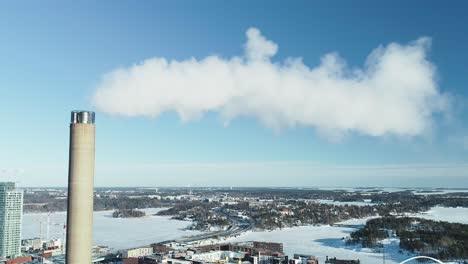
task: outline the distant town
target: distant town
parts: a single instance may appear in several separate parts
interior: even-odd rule
[[[317,225],[345,226],[356,230],[347,237],[342,237],[345,245],[357,245],[374,250],[379,250],[386,245],[380,242],[386,239],[399,238],[399,249],[411,255],[426,255],[464,264],[468,258],[468,225],[421,219],[416,216],[435,206],[458,208],[468,208],[468,190],[357,188],[212,188],[94,188],[94,211],[108,211],[112,218],[138,218],[151,217],[144,210],[148,208],[160,208],[155,215],[190,222],[186,229],[200,232],[196,234],[124,249],[114,249],[106,245],[95,245],[93,249],[93,263],[158,263],[181,264],[216,263],[269,264],[366,263],[359,259],[349,259],[329,253],[324,259],[309,253],[299,252],[289,255],[284,253],[283,244],[271,241],[225,242],[225,239],[239,236],[247,232],[275,230],[295,227]],[[63,225],[63,235],[66,228],[65,223],[53,223],[49,220],[40,224],[37,237],[21,238],[21,218],[23,213],[50,213],[67,211],[67,188],[17,188],[14,183],[0,183],[0,193],[4,215],[0,220],[2,227],[0,248],[4,263],[65,263],[64,254],[65,250],[64,236],[48,234],[51,225]],[[369,218],[366,225],[342,224],[345,220]],[[437,239],[442,234],[443,240]]]

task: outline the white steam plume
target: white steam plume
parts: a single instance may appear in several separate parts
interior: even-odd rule
[[[249,28],[246,33],[247,39],[244,56],[227,59],[216,56],[209,56],[200,60],[193,58],[181,61],[153,58],[127,68],[117,69],[105,75],[93,97],[94,103],[99,110],[112,114],[155,117],[164,112],[174,111],[185,121],[201,118],[208,111],[217,111],[226,122],[241,115],[255,117],[268,126],[277,129],[285,127],[308,126],[337,135],[351,131],[373,136],[391,135],[410,136],[421,135],[430,129],[434,113],[447,111],[447,97],[439,91],[436,79],[435,66],[425,57],[430,45],[430,38],[421,38],[406,45],[394,43],[376,48],[368,57],[365,66],[361,69],[350,69],[344,60],[334,53],[324,55],[319,65],[312,68],[304,64],[300,58],[289,58],[282,62],[272,62],[271,58],[277,53],[278,45],[264,37],[257,28]]]

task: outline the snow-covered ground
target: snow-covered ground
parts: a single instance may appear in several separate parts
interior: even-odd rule
[[[323,190],[339,190],[349,192],[365,192],[363,193],[370,192],[374,193],[391,192],[398,192],[411,190],[414,194],[419,195],[430,195],[441,194],[456,193],[460,192],[461,193],[468,192],[468,189],[464,189],[460,188],[459,189],[449,188],[439,188],[435,189],[429,188],[412,188],[390,187],[386,187],[364,188],[342,187],[343,188],[337,187],[322,187],[316,189]]]
[[[115,249],[120,249],[146,245],[152,243],[173,239],[201,233],[197,231],[188,231],[182,230],[192,223],[185,221],[172,220],[170,217],[156,216],[151,216],[162,209],[144,209],[147,216],[140,218],[112,218],[112,211],[102,211],[94,213],[94,241],[95,245],[105,245]],[[31,214],[24,214],[23,219],[22,238],[30,238],[39,237],[40,231],[40,221],[43,221],[43,238],[45,238],[47,229],[46,227],[47,217],[47,213],[33,213]],[[66,223],[66,212],[51,213],[50,222],[58,224],[50,226],[50,238],[63,238],[63,224]]]
[[[284,243],[284,252],[291,256],[295,253],[313,254],[317,256],[322,263],[326,256],[347,259],[360,259],[362,263],[382,263],[383,257],[383,253],[364,248],[357,245],[349,246],[341,239],[357,229],[355,228],[323,225],[321,226],[310,226],[287,228],[281,230],[254,232],[249,232],[237,237],[224,240],[229,242],[258,240],[261,241],[271,241]],[[463,223],[468,224],[468,208],[449,208],[436,206],[427,212],[415,215],[414,216],[440,221],[445,221]],[[399,238],[390,238],[384,240],[385,248],[385,255],[386,263],[398,263],[412,256],[411,253],[399,250]],[[341,224],[350,225],[364,225],[369,218],[363,219],[353,219],[339,223]],[[221,241],[212,240],[204,243],[216,243]]]
[[[466,189],[449,189],[445,190],[429,191],[421,190],[417,190],[412,192],[416,195],[439,195],[443,194],[460,193],[464,193],[468,192],[468,190]]]
[[[319,200],[314,200],[318,203],[336,205],[340,206],[349,205],[364,206],[368,206],[377,205],[370,202],[360,202],[354,201],[344,202],[331,200],[321,199],[317,199]]]
[[[370,250],[372,249],[363,248],[357,245],[348,246],[343,239],[356,229],[347,227],[337,227],[326,225],[320,226],[310,226],[287,228],[279,230],[255,232],[248,232],[238,237],[226,239],[225,241],[233,242],[257,240],[260,241],[271,241],[283,243],[285,253],[291,256],[295,253],[311,254],[317,256],[322,264],[326,257],[336,257],[342,259],[359,259],[363,263],[382,263],[383,255],[381,252]],[[394,238],[385,241],[386,263],[398,263],[411,256],[407,253],[399,252],[398,239]],[[353,225],[364,224],[369,218],[364,219],[354,219],[342,222],[341,224]]]
[[[468,208],[459,207],[453,208],[455,207],[445,207],[437,206],[430,209],[429,211],[422,213],[411,215],[412,216],[433,220],[438,221],[445,221],[449,222],[456,223],[468,224]]]

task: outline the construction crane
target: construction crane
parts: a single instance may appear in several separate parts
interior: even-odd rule
[[[65,242],[66,234],[66,227],[65,223],[51,221],[51,217],[53,217],[53,212],[49,212],[47,213],[47,217],[46,219],[40,218],[35,221],[39,221],[39,240],[41,244],[41,248],[42,248],[44,236],[44,224],[46,224],[45,241],[49,242],[52,236],[56,235],[55,239],[61,237],[62,241],[62,246],[61,250],[63,255],[64,253]],[[51,231],[51,227],[63,227],[62,230],[56,231],[58,230]]]

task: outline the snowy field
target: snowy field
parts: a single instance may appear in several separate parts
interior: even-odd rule
[[[112,218],[112,211],[102,211],[94,213],[94,241],[95,245],[105,245],[115,249],[120,249],[146,245],[152,243],[173,239],[201,233],[197,231],[189,231],[181,230],[191,224],[186,221],[171,220],[170,217],[156,216],[151,216],[162,209],[144,209],[147,215],[146,217],[138,218]],[[23,219],[22,238],[30,238],[39,237],[40,231],[40,221],[43,221],[43,238],[46,238],[46,231],[47,213],[34,213],[32,214],[24,214]],[[66,221],[66,212],[60,212],[58,213],[53,213],[50,218],[50,223],[55,223],[58,225],[51,225],[50,230],[50,238],[63,238],[63,225]]]
[[[383,253],[360,247],[356,245],[350,246],[346,245],[342,238],[347,237],[356,228],[341,227],[337,227],[326,225],[320,226],[311,226],[288,228],[266,232],[248,232],[238,237],[225,240],[226,241],[249,241],[253,240],[281,242],[284,246],[285,253],[291,256],[295,253],[310,254],[317,256],[321,264],[325,261],[326,256],[344,259],[359,259],[363,264],[378,263],[382,263]],[[399,252],[398,243],[398,239],[389,239],[385,241],[386,263],[395,264],[411,256],[411,255]],[[341,222],[343,224],[355,225],[358,224],[364,224],[368,218],[364,219],[357,219]]]
[[[427,212],[411,215],[412,216],[438,221],[444,221],[448,222],[457,223],[468,224],[468,208],[458,207],[455,208],[451,207],[445,207],[437,206],[432,208]]]
[[[344,202],[331,200],[321,199],[317,199],[319,200],[314,200],[318,203],[334,205],[342,206],[347,205],[364,206],[370,206],[377,205],[370,202],[360,202],[354,201]]]

